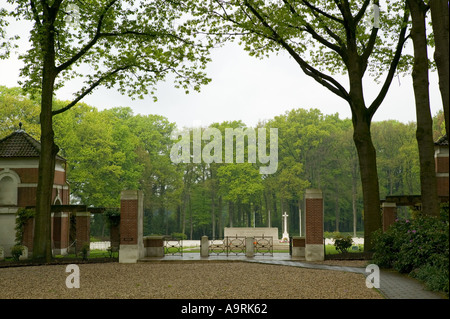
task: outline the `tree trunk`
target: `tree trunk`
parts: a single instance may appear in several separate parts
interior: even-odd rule
[[[228,203],[228,207],[229,227],[233,227],[234,211],[234,205],[229,199]]]
[[[356,168],[355,170],[356,165],[353,164],[352,171],[352,201],[353,221],[353,236],[356,237],[357,225],[357,210],[356,206],[357,196],[357,183]]]
[[[446,134],[449,136],[449,88],[450,84],[449,77],[449,1],[439,0],[430,0],[429,3],[431,11],[432,22],[435,44],[434,60],[435,60],[437,67],[439,79],[439,87],[443,104],[445,123]]]
[[[359,163],[364,206],[364,251],[371,251],[373,248],[371,234],[382,227],[381,218],[381,208],[378,176],[376,156],[376,151],[372,141],[370,128],[371,124],[371,116],[365,105],[364,99],[362,82],[363,68],[355,46],[354,50],[349,50],[348,70],[350,90],[349,93],[350,98],[349,102],[352,112],[353,138],[357,151]]]
[[[57,147],[54,143],[54,133],[52,128],[51,101],[52,93],[49,93],[48,90],[42,90],[42,98],[40,119],[41,123],[41,150],[39,162],[38,179],[38,183],[36,197],[36,212],[34,236],[33,247],[33,260],[44,260],[49,263],[52,257],[51,244],[51,206],[55,165],[55,157],[58,151]],[[49,100],[46,96],[50,96]],[[53,90],[53,84],[51,86]]]
[[[340,231],[339,226],[340,221],[339,208],[339,201],[338,190],[336,186],[335,193],[335,231],[338,232]]]
[[[373,247],[371,240],[371,234],[375,231],[381,228],[380,198],[376,158],[376,151],[372,142],[370,130],[370,119],[368,118],[366,108],[357,106],[358,112],[354,112],[352,119],[353,123],[354,131],[353,137],[357,151],[360,167],[364,207],[364,251],[371,251]]]
[[[302,213],[301,204],[301,200],[299,197],[298,201],[298,205],[299,219],[299,236],[302,236],[303,235],[303,231],[302,227],[303,223]]]
[[[438,216],[440,208],[437,193],[437,188],[434,153],[434,146],[432,126],[432,118],[430,109],[429,96],[428,61],[427,52],[425,11],[423,2],[420,0],[408,0],[407,2],[411,12],[412,22],[411,37],[413,41],[414,53],[414,60],[412,76],[416,107],[417,126],[416,135],[419,151],[422,210],[426,215]]]
[[[191,201],[192,199],[189,193],[189,221],[190,231],[190,235],[189,239],[192,240],[193,234],[193,224],[192,207],[192,203]]]
[[[186,212],[186,201],[187,195],[185,194],[183,194],[182,210],[181,215],[181,233],[184,234],[185,234],[185,230]]]
[[[42,39],[43,55],[42,87],[41,96],[41,111],[40,115],[41,137],[40,141],[41,145],[38,174],[38,181],[36,197],[36,212],[33,245],[33,260],[44,260],[49,263],[52,257],[51,236],[51,207],[55,165],[55,157],[59,150],[54,143],[54,134],[52,122],[52,104],[56,74],[55,66],[54,33],[52,23],[46,22],[47,29]]]
[[[212,238],[214,238],[216,237],[215,226],[215,219],[216,221],[215,212],[215,194],[213,189],[212,194],[212,209],[211,220],[212,234]]]
[[[223,203],[222,196],[219,196],[219,207],[218,214],[219,212],[218,225],[218,238],[222,238],[223,234],[223,218],[222,220],[223,214]]]

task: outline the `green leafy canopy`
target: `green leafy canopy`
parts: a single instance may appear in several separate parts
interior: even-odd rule
[[[0,20],[0,39],[4,38],[0,45],[6,48],[11,46],[11,39],[5,39],[4,30],[7,26],[6,17],[30,21],[33,25],[30,34],[31,49],[20,56],[24,64],[20,74],[23,80],[21,84],[28,91],[39,92],[41,88],[43,64],[45,54],[54,50],[55,58],[55,89],[60,88],[72,80],[82,80],[83,84],[74,93],[74,100],[65,109],[55,110],[54,114],[68,109],[100,85],[117,89],[120,93],[141,98],[145,95],[152,94],[155,100],[156,83],[165,80],[169,74],[174,76],[175,86],[184,89],[187,93],[191,90],[199,91],[201,85],[206,84],[210,81],[203,72],[209,59],[208,52],[212,44],[211,39],[205,36],[197,37],[196,24],[192,18],[196,8],[196,1],[164,1],[160,0],[144,1],[93,0],[76,2],[56,0],[52,1],[9,1],[9,2],[14,8],[10,10],[2,9],[0,16],[5,18]],[[2,56],[7,57],[6,51]]]

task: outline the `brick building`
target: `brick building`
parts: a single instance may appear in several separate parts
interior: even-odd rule
[[[445,135],[434,143],[435,147],[435,167],[437,186],[437,194],[441,203],[449,203],[449,144],[447,135]],[[382,215],[383,231],[387,230],[394,222],[397,216],[397,206],[408,206],[421,207],[421,195],[403,195],[401,196],[386,196],[386,199],[382,201]]]
[[[435,142],[435,160],[436,172],[437,184],[438,196],[449,197],[449,143],[447,135],[445,135]]]
[[[15,223],[17,210],[22,207],[35,206],[38,177],[39,158],[41,148],[40,143],[20,128],[20,129],[0,140],[0,245],[4,250],[6,256],[10,256],[10,249],[15,243]],[[69,244],[69,213],[59,212],[52,214],[52,244],[53,254],[66,254]],[[69,194],[69,186],[66,180],[66,160],[58,155],[56,161],[52,200],[52,205],[68,205],[70,201]],[[32,218],[25,228],[23,243],[31,255],[33,240],[34,221]]]

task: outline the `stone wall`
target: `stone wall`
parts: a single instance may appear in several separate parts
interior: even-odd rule
[[[273,238],[274,243],[279,240],[278,227],[225,227],[224,230],[224,237],[231,237],[235,236],[242,237],[255,237],[255,236],[259,237],[264,236]]]

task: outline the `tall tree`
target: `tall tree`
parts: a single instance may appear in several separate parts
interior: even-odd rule
[[[440,207],[437,192],[437,183],[435,175],[434,142],[433,141],[432,118],[430,108],[429,89],[428,62],[426,24],[426,13],[428,9],[423,0],[406,0],[411,13],[412,22],[411,37],[413,41],[414,55],[414,61],[412,75],[416,109],[417,127],[416,134],[419,150],[422,211],[426,214],[435,216],[439,216]]]
[[[417,143],[415,136],[416,127],[415,123],[406,124],[393,120],[387,121],[375,122],[372,127],[374,142],[378,156],[380,183],[380,189],[382,197],[389,195],[412,195],[420,192],[420,180],[418,179],[419,173]]]
[[[431,14],[435,46],[434,58],[437,67],[439,79],[439,86],[443,105],[445,122],[445,128],[447,136],[449,136],[449,109],[450,97],[449,93],[450,87],[449,72],[450,74],[449,57],[449,0],[430,0],[429,3]]]
[[[152,2],[105,0],[71,3],[60,0],[32,1],[10,1],[15,7],[12,11],[1,10],[0,15],[13,17],[30,21],[34,24],[30,37],[31,49],[22,56],[25,65],[20,74],[25,78],[24,87],[40,95],[41,155],[39,163],[39,176],[36,200],[36,213],[33,252],[33,259],[51,260],[50,207],[54,175],[55,157],[59,150],[54,141],[53,117],[70,109],[96,88],[101,85],[111,88],[115,87],[122,93],[140,97],[153,92],[157,82],[165,78],[167,74],[175,74],[176,85],[188,91],[190,86],[197,90],[209,81],[201,71],[207,61],[206,54],[207,43],[194,43],[195,28],[190,21],[185,19],[185,14],[194,9],[196,1],[168,1],[156,0]],[[61,108],[55,109],[53,104],[54,92],[72,78],[84,78],[84,86],[74,94],[74,99]],[[89,65],[91,73],[82,67]],[[0,29],[4,30],[3,20]]]
[[[297,63],[304,73],[347,102],[350,106],[354,131],[353,138],[357,149],[360,166],[364,202],[365,250],[371,250],[371,233],[381,227],[380,202],[375,149],[371,140],[370,125],[373,117],[385,97],[401,57],[402,50],[406,37],[408,15],[407,11],[402,15],[389,16],[389,10],[382,12],[379,26],[376,20],[370,28],[365,27],[364,19],[371,0],[357,1],[296,1],[288,0],[276,1],[248,0],[235,0],[229,1],[211,0],[209,9],[211,16],[225,22],[225,32],[243,32],[242,41],[247,49],[253,55],[261,57],[274,51],[285,50]],[[387,71],[386,78],[376,98],[370,103],[366,102],[363,92],[363,78],[367,69],[377,72],[381,69]],[[348,90],[331,75],[325,74],[326,70],[336,73],[346,73],[348,78]],[[395,41],[383,43],[379,34],[380,25]],[[378,1],[374,1],[374,13],[378,12]]]
[[[4,137],[19,128],[19,123],[23,124],[22,129],[23,129],[34,138],[38,139],[40,134],[39,117],[39,104],[30,99],[22,92],[21,88],[8,88],[4,86],[0,86],[0,138]]]
[[[141,171],[140,164],[136,162],[136,155],[135,150],[137,143],[137,138],[131,134],[124,119],[118,119],[112,111],[99,111],[95,108],[80,103],[69,112],[63,113],[54,120],[55,141],[60,147],[60,154],[68,160],[67,171],[68,181],[71,186],[71,193],[72,199],[83,204],[101,207],[118,207],[120,202],[120,190],[136,188],[139,174]],[[59,101],[54,102],[58,105],[64,103]]]

